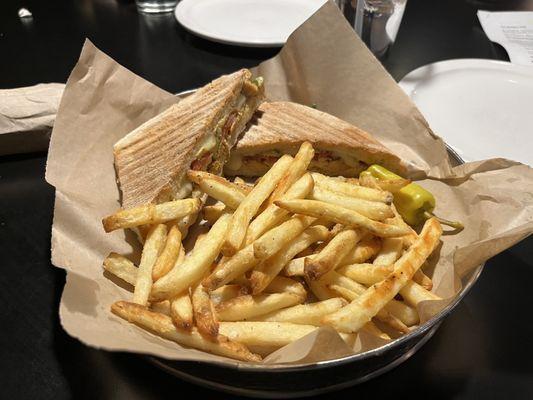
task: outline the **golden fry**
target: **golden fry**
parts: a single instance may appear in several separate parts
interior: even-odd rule
[[[226,336],[219,335],[216,342],[207,340],[194,328],[189,332],[177,330],[168,316],[150,311],[146,307],[132,303],[121,301],[114,303],[111,307],[111,311],[118,316],[164,338],[185,346],[202,350],[210,353],[228,357],[243,361],[256,362],[261,361],[261,357],[250,352],[245,345],[229,340]]]
[[[272,204],[274,200],[281,198],[285,193],[306,171],[310,163],[314,156],[314,150],[312,146],[308,141],[301,144],[301,145],[290,166],[268,199],[268,205]]]
[[[219,176],[201,171],[194,171],[190,170],[187,174],[188,178],[199,186],[202,191],[211,197],[222,202],[231,209],[236,209],[245,197],[245,193],[236,185]]]
[[[145,205],[130,209],[121,210],[112,215],[107,217],[102,220],[105,232],[110,232],[119,229],[130,228],[150,224],[158,224],[182,218],[188,215],[196,213],[200,210],[201,204],[201,199],[182,199],[155,205],[151,204]]]
[[[352,210],[336,205],[314,200],[279,200],[274,203],[282,208],[294,213],[306,215],[318,218],[326,218],[341,224],[352,227],[362,227],[366,229],[377,236],[384,237],[395,237],[407,234],[411,231],[398,226],[386,224],[372,220]]]
[[[274,190],[277,184],[282,178],[284,173],[292,162],[293,158],[287,155],[283,155],[260,180],[236,209],[232,217],[232,220],[223,245],[222,252],[225,256],[230,256],[236,253],[242,246],[249,223],[256,214],[262,204]]]
[[[347,229],[342,231],[332,238],[324,248],[317,254],[312,257],[306,258],[304,262],[304,272],[307,277],[312,280],[316,280],[328,272],[335,269],[356,245],[362,236],[362,231],[355,229]]]
[[[381,241],[379,238],[371,236],[365,236],[348,255],[344,257],[340,265],[354,264],[363,263],[367,261],[379,252],[381,245]]]
[[[204,206],[202,210],[203,214],[203,218],[210,224],[212,225],[213,224],[217,221],[219,217],[228,211],[227,207],[221,202],[214,205],[206,206]]]
[[[176,225],[173,225],[167,236],[165,245],[154,266],[152,272],[152,277],[154,281],[158,280],[172,269],[176,262],[180,253],[182,247],[181,238],[181,233]]]
[[[394,214],[390,206],[382,202],[365,200],[336,193],[322,188],[318,186],[315,186],[310,196],[310,199],[324,202],[341,206],[348,209],[355,211],[366,217],[374,220],[381,221],[394,216]]]
[[[250,281],[253,294],[258,294],[264,290],[269,284],[279,273],[288,262],[297,254],[314,243],[318,241],[327,239],[329,235],[329,231],[323,226],[314,226],[308,228],[298,236],[288,243],[279,251],[271,257],[263,261],[252,273],[250,277]]]
[[[193,308],[190,296],[188,290],[182,294],[177,296],[170,301],[170,315],[174,324],[178,329],[191,330],[193,325]]]
[[[231,219],[231,215],[225,214],[216,222],[201,242],[201,247],[198,241],[191,252],[182,263],[176,266],[168,273],[156,282],[152,289],[151,298],[154,300],[160,300],[172,298],[182,292],[201,279],[209,269],[220,252],[225,233],[229,225]]]
[[[289,218],[289,212],[279,207],[274,204],[270,204],[267,208],[256,217],[249,225],[245,240],[245,244],[250,244],[259,237],[274,226],[283,222]],[[306,173],[290,187],[282,197],[284,199],[296,199],[305,198],[310,193],[313,188],[314,183],[310,174]]]
[[[255,257],[262,260],[271,256],[278,252],[287,242],[292,240],[304,231],[309,225],[315,221],[315,218],[300,215],[296,215],[289,220],[278,226],[272,229],[251,244],[253,247]]]
[[[216,307],[217,318],[221,321],[239,321],[252,318],[269,313],[273,311],[301,303],[304,299],[300,296],[290,293],[273,293],[271,294],[262,294],[255,296],[248,295],[240,296],[219,304]]]
[[[303,285],[299,282],[295,280],[281,276],[276,276],[264,290],[265,293],[280,293],[282,292],[291,293],[304,298],[308,295]]]
[[[254,318],[257,321],[282,322],[320,326],[322,318],[327,315],[338,310],[347,304],[347,301],[342,298],[337,297],[326,300],[308,304],[302,304],[276,311]]]
[[[244,273],[258,264],[260,260],[254,257],[254,252],[253,245],[248,245],[224,262],[219,263],[215,269],[202,283],[208,290],[212,291],[226,284],[243,275]]]
[[[163,224],[157,224],[149,232],[144,245],[138,269],[133,298],[132,302],[142,305],[147,305],[153,282],[152,277],[152,270],[155,263],[163,248],[167,234],[167,227]]]
[[[295,324],[286,322],[262,322],[251,321],[247,322],[220,322],[220,334],[227,335],[230,339],[248,346],[267,346],[282,347],[293,342],[314,331],[318,327],[310,325]],[[343,334],[339,334],[347,344],[352,345],[355,339],[355,335]]]
[[[402,256],[394,265],[394,271],[384,280],[367,289],[364,293],[347,306],[329,316],[325,317],[324,321],[340,331],[347,332],[356,332],[384,307],[400,290],[412,277],[416,271],[425,261],[437,246],[442,232],[442,228],[436,219],[432,218],[427,220],[418,239]]]
[[[339,180],[336,180],[318,173],[311,173],[315,182],[315,185],[327,190],[353,197],[373,201],[379,201],[387,204],[391,204],[393,200],[393,194],[384,191],[368,188],[355,184],[352,182],[343,182]]]
[[[218,331],[219,327],[217,318],[214,307],[212,303],[208,291],[200,284],[194,288],[192,295],[192,305],[195,322],[199,332],[212,340],[218,336]]]
[[[106,258],[103,263],[104,269],[128,283],[134,287],[137,279],[137,273],[138,269],[130,260],[123,256],[116,253],[110,253]]]

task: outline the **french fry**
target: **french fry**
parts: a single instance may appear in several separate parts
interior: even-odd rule
[[[333,291],[329,288],[327,283],[323,280],[312,280],[305,278],[307,285],[313,294],[318,300],[323,301],[327,300],[331,298],[339,297],[339,294]],[[340,296],[343,297],[342,294]]]
[[[211,225],[215,223],[218,219],[222,215],[228,211],[227,207],[221,202],[218,203],[213,205],[208,206],[204,206],[202,210],[204,219]]]
[[[171,270],[177,261],[182,246],[181,239],[182,235],[177,226],[173,225],[168,233],[164,247],[155,264],[152,271],[152,279],[156,281]]]
[[[381,246],[381,242],[379,238],[372,236],[366,236],[359,242],[351,252],[342,259],[340,265],[357,264],[365,262],[376,254],[377,254]],[[305,256],[291,260],[285,267],[283,273],[287,276],[304,276],[304,270]],[[311,255],[306,257],[312,259],[315,255]],[[321,249],[317,249],[318,252]]]
[[[421,269],[420,269],[416,271],[414,276],[413,277],[413,281],[420,285],[421,286],[425,289],[429,291],[431,291],[433,287],[433,283],[431,278],[426,275]]]
[[[182,294],[177,296],[170,301],[170,315],[174,324],[178,329],[191,330],[193,325],[193,308],[188,289]]]
[[[223,245],[222,252],[225,256],[230,256],[236,253],[241,247],[244,241],[247,229],[250,222],[257,212],[262,204],[268,197],[282,178],[284,173],[292,162],[293,158],[287,155],[283,155],[260,180],[236,209],[232,217],[232,220]]]
[[[137,304],[121,301],[115,303],[111,306],[111,310],[114,314],[147,330],[159,336],[185,346],[202,350],[210,353],[228,357],[243,361],[256,362],[261,361],[261,357],[250,352],[245,345],[229,340],[226,336],[219,335],[216,342],[207,340],[194,328],[189,332],[177,330],[173,323],[171,318],[165,315],[153,312],[149,310],[145,307]]]
[[[378,265],[392,265],[400,257],[403,247],[403,238],[386,238],[382,240],[382,246],[379,252],[374,259],[373,264]]]
[[[271,204],[250,223],[245,239],[245,244],[250,244],[271,228],[289,219],[289,212],[273,204]],[[296,199],[305,198],[310,193],[313,188],[314,183],[310,174],[306,173],[292,185],[282,197],[284,199]]]
[[[282,322],[288,322],[292,323],[319,326],[321,325],[321,321],[324,316],[336,311],[347,304],[347,301],[338,297],[314,303],[298,305],[269,313],[258,317],[254,318],[255,321]]]
[[[360,264],[352,264],[339,267],[336,271],[340,274],[345,276],[363,285],[370,286],[386,278],[389,274],[393,272],[393,264],[387,265],[378,265],[367,263],[362,263]]]
[[[167,234],[167,227],[163,224],[156,224],[149,232],[143,247],[141,258],[138,269],[133,298],[132,302],[142,305],[147,305],[153,282],[152,277],[152,269],[157,259],[163,248]]]
[[[417,283],[409,283],[399,291],[408,304],[415,305],[424,300],[436,300],[441,298],[428,291],[432,289],[432,281],[420,269],[415,272],[412,280]],[[388,238],[383,240],[383,245],[380,251],[374,260],[374,264],[381,264],[385,265],[394,263],[401,255],[404,243],[403,238]],[[379,281],[385,279],[384,275]],[[370,284],[378,283],[376,281]],[[422,284],[422,288],[418,287]]]
[[[340,265],[354,264],[363,263],[367,261],[372,257],[378,253],[381,247],[381,241],[379,238],[372,236],[365,236],[348,255],[344,257]]]
[[[237,284],[227,284],[229,285],[224,285],[215,290],[210,292],[211,301],[215,306],[221,303],[244,294],[246,294],[242,292],[242,286]]]
[[[288,276],[289,277],[298,276],[302,277],[305,276],[304,270],[305,266],[305,259],[308,257],[312,257],[313,255],[309,256],[305,256],[293,259],[284,267],[283,271],[284,275]]]
[[[393,271],[393,265],[384,266],[369,264],[354,264],[341,267],[336,271],[339,273],[359,283],[369,286],[373,285],[387,278]],[[399,291],[405,301],[410,305],[415,306],[422,301],[433,300],[438,300],[442,298],[432,293],[413,281],[410,281]]]
[[[376,182],[377,186],[382,190],[393,193],[393,194],[398,192],[404,187],[411,183],[410,179],[398,178],[396,179],[377,179]],[[359,183],[364,186],[362,182]]]
[[[192,293],[192,305],[194,318],[199,332],[211,340],[215,340],[218,335],[218,331],[219,327],[216,313],[208,292],[200,283],[194,289]]]
[[[254,256],[259,259],[263,260],[277,253],[287,242],[292,240],[302,233],[311,223],[315,221],[315,218],[301,215],[297,215],[282,224],[272,229],[251,244],[254,250]]]
[[[123,256],[112,252],[106,258],[103,263],[104,269],[114,275],[133,286],[135,285],[137,277],[137,273],[138,269],[130,260]]]
[[[384,321],[387,321],[386,317],[386,313],[389,313],[404,324],[408,326],[416,325],[419,321],[419,317],[417,311],[413,308],[402,302],[395,299],[393,299],[388,303],[387,303],[377,316],[381,318],[385,318]],[[342,275],[336,271],[328,273],[323,279],[330,285],[336,284],[352,291],[357,296],[363,294],[367,289],[366,287],[347,277]],[[352,298],[344,297],[351,302],[356,297],[350,297]]]
[[[157,281],[152,288],[151,299],[156,300],[168,299],[177,295],[201,279],[209,269],[216,258],[219,254],[224,239],[224,235],[228,227],[231,220],[231,215],[225,214],[219,218],[201,242],[201,246],[197,242],[191,252],[181,264],[177,265],[168,273]]]
[[[316,280],[328,272],[335,269],[340,263],[356,245],[362,236],[362,231],[355,229],[347,229],[342,231],[332,238],[324,248],[317,254],[312,257],[307,257],[304,262],[304,273],[310,280]]]
[[[238,176],[235,176],[234,179],[234,183],[236,184],[243,185],[247,185],[246,181],[242,178]]]
[[[265,293],[283,293],[281,292],[291,293],[304,298],[308,295],[303,285],[299,282],[295,280],[288,278],[280,276],[276,276],[264,290]]]
[[[420,303],[424,301],[429,301],[442,300],[442,298],[428,290],[419,284],[413,281],[408,281],[402,288],[399,292],[402,297],[406,303],[414,307],[415,307]]]
[[[360,329],[389,302],[412,277],[438,245],[442,230],[439,222],[435,218],[431,218],[426,221],[419,237],[415,242],[402,256],[394,265],[394,271],[384,280],[367,289],[364,293],[353,301],[347,306],[332,314],[324,318],[324,322],[332,326],[339,331],[346,332],[356,332]]]
[[[187,173],[188,178],[193,182],[198,185],[203,192],[216,199],[222,202],[231,209],[236,209],[244,199],[246,195],[238,186],[219,176],[205,172],[189,170]]]
[[[391,208],[394,214],[394,217],[388,219],[384,222],[403,227],[409,229],[410,233],[402,237],[404,246],[404,248],[410,247],[415,241],[418,236],[415,230],[406,223],[398,212],[394,204],[391,204]]]
[[[348,300],[349,301],[353,301],[364,292],[366,288],[350,279],[336,273],[333,271],[325,277],[329,289]],[[400,332],[407,333],[409,330],[406,323],[401,319],[405,317],[402,313],[407,306],[399,310],[395,308],[394,313],[400,310],[400,313],[396,315],[391,311],[391,307],[387,304],[384,308],[378,311],[375,317]],[[412,323],[411,315],[409,313],[407,320],[408,322]],[[418,322],[418,316],[416,313],[416,322]],[[400,303],[395,300],[391,300],[393,302]],[[411,310],[415,313],[417,311]]]
[[[288,243],[279,251],[271,257],[265,260],[252,271],[250,278],[250,282],[253,294],[258,294],[264,290],[269,284],[279,273],[288,262],[297,254],[314,243],[318,241],[327,239],[329,235],[329,231],[323,226],[309,227],[298,236]]]
[[[315,186],[309,197],[310,199],[338,205],[357,212],[366,217],[374,220],[381,221],[394,216],[394,214],[390,206],[382,202],[365,200],[340,194],[324,189],[318,186]]]
[[[316,326],[309,325],[295,324],[287,322],[264,322],[249,321],[245,322],[220,322],[220,332],[234,341],[249,346],[267,346],[282,347],[295,341],[317,329]],[[339,334],[348,345],[352,345],[355,339],[355,335],[343,334]]]
[[[103,225],[105,232],[110,232],[119,229],[130,228],[150,224],[158,224],[182,218],[188,215],[196,213],[200,210],[201,204],[201,199],[182,199],[155,205],[149,204],[129,209],[119,211],[114,214],[107,217],[102,220]]]
[[[150,309],[151,311],[159,313],[170,316],[171,309],[170,308],[170,302],[169,300],[165,300],[161,302],[150,303]]]
[[[366,175],[360,174],[363,176],[360,176],[359,180],[359,184],[364,187],[366,187],[378,190],[382,190],[379,184],[378,183],[378,179],[371,175],[364,174]]]
[[[409,333],[409,328],[400,320],[387,311],[381,309],[376,316],[376,320],[377,319],[384,323],[388,325],[395,330],[402,333]],[[336,284],[333,284],[329,286],[332,291],[337,294],[348,300],[352,299],[352,301],[358,297],[354,292],[347,288]]]
[[[367,333],[385,340],[391,340],[390,336],[385,333],[378,328],[372,321],[369,321],[362,329],[361,331],[365,331]]]
[[[318,218],[326,218],[341,224],[352,227],[362,227],[366,229],[377,236],[384,237],[395,237],[407,234],[411,231],[398,226],[386,224],[372,220],[352,210],[336,205],[314,200],[279,200],[274,203],[280,207],[294,213],[306,215]]]
[[[387,204],[391,204],[393,200],[393,194],[379,190],[367,188],[350,182],[342,182],[342,181],[333,179],[318,173],[312,173],[312,176],[315,182],[315,185],[327,190],[353,197],[373,201],[379,201]]]
[[[291,293],[273,293],[271,294],[261,294],[256,296],[246,295],[237,297],[221,303],[216,306],[216,310],[217,316],[220,321],[238,321],[252,318],[269,313],[273,311],[301,303],[305,298]]]
[[[226,261],[222,263],[219,263],[215,269],[202,283],[208,290],[212,291],[226,284],[243,275],[244,273],[258,264],[260,260],[254,257],[254,252],[253,243],[240,250]]]
[[[268,199],[268,205],[271,205],[277,199],[281,198],[285,193],[306,171],[310,163],[314,156],[314,150],[312,146],[308,141],[301,144],[301,145],[290,166],[285,173]]]

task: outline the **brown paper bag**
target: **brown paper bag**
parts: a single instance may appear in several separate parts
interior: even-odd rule
[[[422,304],[419,310],[424,321],[432,317],[461,290],[461,278],[489,258],[529,235],[533,230],[533,171],[527,166],[501,159],[491,160],[451,167],[442,140],[434,135],[417,109],[357,37],[333,3],[327,3],[292,35],[279,55],[256,68],[265,78],[268,97],[274,100],[292,100],[307,104],[316,103],[319,109],[327,111],[369,131],[409,163],[412,176],[424,178],[420,183],[433,192],[438,200],[437,213],[443,217],[463,221],[466,227],[459,235],[444,236],[439,260],[433,256],[434,291],[446,300]],[[102,260],[111,251],[127,254],[136,252],[136,242],[121,231],[106,235],[101,226],[101,218],[119,208],[119,197],[113,166],[112,145],[131,130],[177,101],[175,97],[135,75],[86,42],[79,61],[68,80],[55,125],[50,147],[46,178],[57,190],[52,234],[52,264],[69,271],[60,306],[61,323],[68,333],[89,345],[109,350],[145,353],[171,359],[234,363],[238,362],[180,346],[157,337],[119,319],[110,313],[109,308],[114,301],[131,298],[132,294],[103,275]],[[321,329],[269,356],[267,362],[312,362],[338,357],[350,351],[363,351],[383,344],[360,335],[356,349],[347,349],[332,329]]]

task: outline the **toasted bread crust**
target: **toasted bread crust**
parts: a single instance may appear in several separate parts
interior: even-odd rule
[[[227,115],[235,105],[242,91],[244,83],[252,77],[249,70],[243,69],[232,74],[220,77],[142,125],[115,144],[114,149],[115,166],[122,194],[122,206],[128,208],[149,203],[156,203],[177,198],[183,177],[206,136],[213,133],[219,121]]]
[[[284,153],[295,153],[303,141],[310,141],[316,149],[341,153],[361,161],[366,164],[379,164],[401,174],[405,172],[405,167],[399,158],[366,132],[336,117],[313,108],[290,102],[273,102],[262,104],[258,109],[256,117],[234,147],[232,154],[244,156],[249,155],[254,155],[273,150],[280,150]],[[352,172],[348,166],[349,176],[361,172],[355,167]],[[259,172],[259,168],[242,166],[251,174],[253,169]]]

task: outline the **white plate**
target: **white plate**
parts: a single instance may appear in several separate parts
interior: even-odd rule
[[[182,26],[189,31],[201,37],[223,43],[254,47],[265,47],[282,46],[292,32],[324,4],[326,0],[181,0],[175,10],[175,17]]]
[[[412,71],[401,80],[400,85],[418,107],[434,131],[439,135],[465,160],[471,161],[497,157],[502,157],[533,165],[533,67],[521,66],[499,61],[475,59],[462,59],[445,61],[427,65]]]

